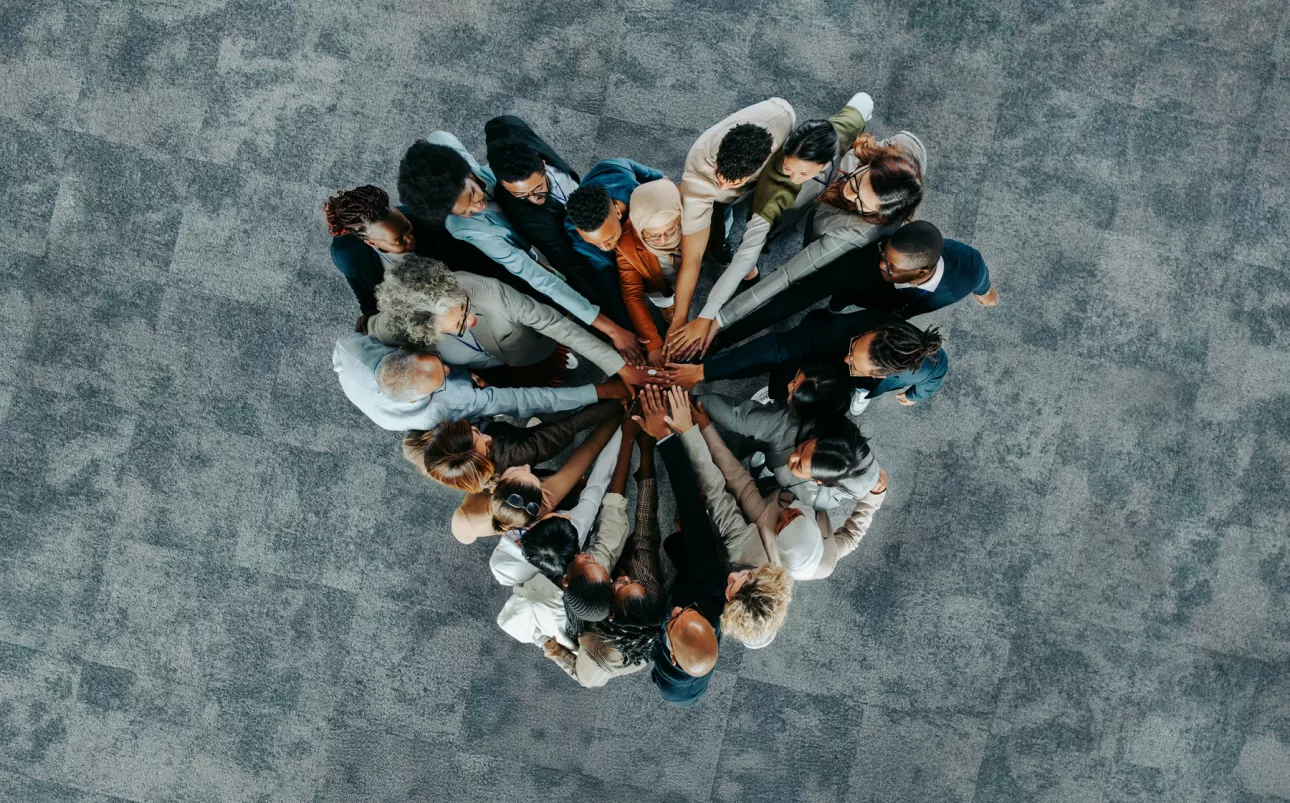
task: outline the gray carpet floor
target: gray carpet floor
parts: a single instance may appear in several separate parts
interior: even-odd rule
[[[0,800],[27,803],[129,801],[941,801],[1246,803],[1290,799],[1290,380],[1290,226],[1290,18],[1283,0],[1005,0],[1001,2],[597,2],[248,0],[0,2],[0,669]],[[667,707],[643,675],[586,692],[492,622],[507,593],[487,576],[488,545],[458,546],[445,527],[456,498],[410,473],[395,443],[346,402],[329,367],[332,342],[352,326],[358,308],[329,259],[320,205],[332,190],[374,181],[393,190],[397,160],[412,139],[446,127],[482,156],[484,120],[503,112],[522,114],[580,170],[602,157],[630,156],[676,176],[698,132],[740,106],[779,94],[805,118],[829,115],[859,89],[876,98],[875,131],[913,130],[929,147],[929,193],[920,215],[984,252],[1002,299],[991,311],[967,301],[936,316],[954,362],[942,391],[918,408],[880,399],[864,417],[893,489],[864,545],[829,581],[799,586],[786,626],[771,649],[747,652],[727,640],[708,696],[692,711]]]

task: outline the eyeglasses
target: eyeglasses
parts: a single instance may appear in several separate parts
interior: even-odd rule
[[[511,194],[518,200],[524,200],[540,198],[546,198],[550,193],[550,184],[544,173],[540,188],[527,193],[519,194]]]
[[[470,298],[468,296],[464,303],[462,316],[460,325],[456,334],[457,337],[463,337],[468,327],[467,325],[471,308]]]
[[[653,244],[661,244],[666,242],[675,236],[680,231],[680,220],[678,219],[675,223],[668,227],[663,233],[659,234],[648,232],[641,232],[641,236],[644,241]]]
[[[504,500],[506,505],[513,508],[522,510],[532,516],[537,516],[540,510],[540,505],[536,502],[529,502],[525,503],[522,497],[518,494],[512,494]]]
[[[851,190],[855,195],[854,205],[858,214],[865,216],[876,215],[876,211],[867,210],[864,206],[860,198],[862,179],[864,174],[868,172],[868,166],[862,166],[844,178]]]

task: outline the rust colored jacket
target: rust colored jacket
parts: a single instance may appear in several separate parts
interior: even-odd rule
[[[657,256],[647,249],[632,226],[630,220],[623,220],[623,232],[616,250],[616,259],[623,299],[633,326],[639,336],[648,339],[645,349],[653,351],[662,347],[664,342],[655,325],[649,308],[650,304],[646,297],[646,292],[656,292],[671,295],[674,291],[662,274]]]

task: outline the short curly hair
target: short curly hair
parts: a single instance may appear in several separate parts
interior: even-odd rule
[[[751,579],[743,585],[727,603],[721,619],[722,630],[743,643],[763,646],[771,640],[785,620],[788,606],[792,598],[793,580],[784,566],[766,563],[753,570]]]
[[[397,188],[401,199],[416,214],[434,222],[444,221],[450,214],[471,172],[470,163],[452,148],[419,140],[409,148],[399,165]]]
[[[544,171],[544,165],[541,155],[530,146],[516,142],[508,142],[496,145],[488,150],[489,165],[498,180],[506,182],[518,181]]]
[[[409,254],[386,269],[385,279],[376,289],[377,306],[387,318],[391,326],[410,344],[422,348],[433,347],[442,336],[438,323],[438,316],[466,302],[466,293],[450,270],[438,260],[413,254]]]
[[[772,154],[774,141],[770,131],[760,126],[749,123],[744,123],[735,126],[726,133],[722,139],[717,152],[715,168],[718,175],[729,181],[737,181],[755,174]]]
[[[591,232],[601,228],[612,213],[611,199],[605,187],[594,185],[583,185],[570,194],[566,203],[566,215],[576,228],[582,231]]]
[[[333,236],[339,237],[351,234],[361,234],[370,224],[386,220],[391,217],[391,205],[389,195],[382,189],[373,185],[363,185],[350,190],[341,191],[328,198],[323,207],[329,230]]]

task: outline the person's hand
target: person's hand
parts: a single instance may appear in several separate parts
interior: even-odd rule
[[[866,131],[857,136],[852,147],[854,154],[863,162],[870,151],[877,147],[877,141],[875,137],[872,133]]]
[[[622,423],[622,443],[627,444],[632,443],[642,431],[641,423],[634,417],[629,417]]]
[[[628,387],[634,393],[642,387],[648,384],[657,384],[662,381],[661,372],[653,369],[649,369],[628,364],[618,371],[617,375]],[[653,370],[654,376],[649,374]]]
[[[888,485],[888,476],[884,470],[880,468],[880,472],[878,481],[870,492],[876,495],[881,494],[886,492]]]
[[[706,335],[701,346],[699,354],[700,358],[705,357],[712,345],[720,329],[720,324],[716,319],[712,319]]]
[[[615,325],[607,332],[612,342],[614,347],[626,362],[632,365],[642,365],[646,360],[646,353],[642,345],[649,341],[639,337],[633,332],[623,327]]]
[[[672,385],[677,385],[688,391],[694,388],[698,383],[704,379],[704,370],[702,364],[673,363],[669,362],[666,367],[665,382]]]
[[[488,387],[488,382],[474,372],[470,372],[471,381],[475,388],[482,389]]]
[[[706,338],[712,319],[698,317],[690,321],[678,325],[674,323],[668,334],[664,349],[665,356],[670,360],[683,360],[688,359],[698,354]]]
[[[694,426],[689,395],[685,389],[674,386],[666,391],[671,412],[665,419],[665,423],[678,434],[682,434]]]
[[[566,647],[554,639],[548,638],[543,642],[542,647],[545,656],[549,658],[554,659],[564,653],[570,652]]]
[[[368,323],[371,316],[367,314],[363,314],[357,319],[354,332],[366,334],[368,333]]]
[[[634,415],[633,419],[641,425],[643,431],[656,441],[668,436],[671,432],[666,421],[667,411],[664,399],[664,395],[659,386],[649,385],[644,388],[637,397],[641,407],[640,415]]]
[[[595,385],[596,392],[598,400],[612,399],[625,400],[632,398],[632,392],[620,378],[615,377]]]
[[[663,348],[661,347],[649,351],[647,357],[647,364],[652,367],[659,368],[663,368],[665,361],[663,354]]]
[[[896,396],[897,401],[903,405],[911,406],[917,403],[913,400],[910,400],[907,396],[907,391],[901,391]]]
[[[711,425],[711,421],[702,403],[696,400],[692,402],[693,415],[701,430],[706,429]]]
[[[973,298],[983,307],[995,307],[998,303],[998,296],[996,288],[993,285],[986,294],[982,295],[973,294]]]

